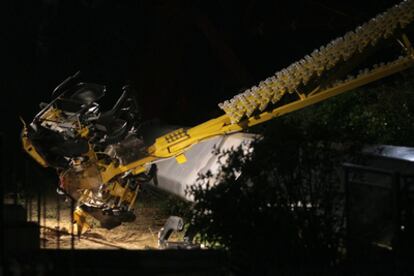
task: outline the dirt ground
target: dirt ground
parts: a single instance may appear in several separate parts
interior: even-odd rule
[[[136,221],[125,223],[110,230],[99,227],[99,225],[95,225],[88,231],[80,236],[74,234],[73,243],[75,249],[140,249],[157,248],[157,238],[158,232],[165,222],[169,215],[168,211],[170,199],[164,195],[151,193],[147,192],[142,192],[137,201],[135,209]],[[55,194],[48,194],[46,197],[46,203],[41,205],[40,217],[38,216],[37,205],[37,200],[33,199],[27,203],[28,215],[28,219],[37,222],[40,220],[41,230],[41,247],[49,249],[69,249],[72,245],[72,230],[70,210],[70,203],[62,196],[58,196]],[[180,238],[180,234],[171,236],[171,240],[176,240]]]

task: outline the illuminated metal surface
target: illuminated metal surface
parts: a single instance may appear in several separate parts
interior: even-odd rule
[[[382,157],[396,159],[404,161],[414,162],[414,148],[410,147],[397,146],[387,145],[381,145],[379,146],[374,146],[368,147],[364,149],[364,153]]]
[[[42,165],[57,168],[60,176],[65,176],[64,171],[72,168],[81,171],[82,183],[88,184],[88,175],[83,175],[86,171],[88,161],[94,163],[100,175],[96,177],[102,184],[96,192],[86,187],[80,198],[76,198],[78,206],[84,205],[95,208],[97,212],[112,214],[125,213],[125,220],[129,219],[141,183],[149,180],[153,175],[152,164],[158,164],[158,186],[162,189],[187,199],[192,200],[186,193],[186,189],[195,183],[199,174],[210,170],[213,174],[217,173],[219,162],[212,152],[215,145],[220,150],[240,145],[244,141],[251,141],[253,136],[246,134],[232,134],[244,131],[250,127],[298,110],[407,69],[414,65],[414,51],[407,37],[402,31],[414,18],[414,0],[406,0],[382,13],[361,26],[315,51],[243,93],[219,105],[225,114],[190,128],[179,128],[156,138],[153,144],[148,147],[139,141],[137,120],[139,116],[131,88],[126,85],[120,98],[111,110],[103,112],[99,110],[97,101],[104,96],[106,90],[104,86],[89,83],[77,83],[70,89],[61,85],[76,81],[76,74],[59,86],[61,93],[37,115],[31,124],[24,128],[22,139],[24,149]],[[382,45],[395,44],[396,41],[401,45],[403,55],[387,63],[374,64],[371,69],[359,69],[369,65],[363,62]],[[69,190],[64,184],[69,182],[64,180],[61,184],[63,190]],[[53,144],[47,140],[54,136]],[[113,215],[115,220],[121,217]]]
[[[191,201],[194,199],[184,191],[190,186],[195,185],[199,174],[203,174],[209,171],[216,176],[220,167],[218,160],[218,156],[213,153],[215,148],[220,151],[224,151],[231,148],[236,148],[243,143],[250,143],[257,135],[245,133],[236,133],[230,135],[214,137],[195,145],[185,152],[187,162],[180,164],[173,158],[163,160],[157,163],[157,174],[158,188]],[[153,186],[155,181],[150,181]]]
[[[327,73],[335,71],[337,66],[351,60],[356,56],[360,56],[370,49],[380,44],[379,42],[392,38],[394,34],[408,25],[412,20],[414,16],[414,1],[406,0],[371,19],[354,30],[347,33],[343,36],[333,40],[325,46],[322,46],[303,58],[278,72],[264,81],[227,101],[219,104],[219,106],[231,119],[232,124],[240,122],[243,117],[249,118],[257,110],[263,112],[270,103],[274,104],[280,101],[285,94],[298,94],[300,99],[304,99],[306,96],[307,85],[312,83],[312,81],[318,80],[318,84],[325,83],[323,79],[329,77]],[[365,75],[371,71],[368,69],[364,69],[359,72],[358,76]],[[316,90],[310,89],[310,94],[314,93],[322,87],[317,86]],[[385,64],[374,65],[373,70],[376,70]],[[405,38],[403,38],[403,47],[411,48],[404,42]],[[354,78],[352,75],[348,78]]]

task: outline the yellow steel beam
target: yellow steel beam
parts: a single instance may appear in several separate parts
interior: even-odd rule
[[[259,84],[259,87],[254,87],[228,101],[219,105],[225,112],[225,114],[189,129],[178,129],[156,139],[155,143],[147,149],[148,156],[124,166],[112,164],[102,166],[102,179],[104,184],[116,175],[126,172],[137,174],[145,172],[151,163],[163,158],[179,156],[191,146],[211,137],[237,132],[272,119],[316,103],[401,71],[413,65],[413,51],[407,37],[402,36],[402,44],[406,47],[407,56],[385,65],[361,74],[355,78],[321,91],[317,88],[307,95],[298,90],[301,84],[306,84],[312,79],[321,77],[323,73],[359,54],[372,46],[376,45],[379,40],[388,39],[395,31],[408,25],[414,19],[414,0],[409,0],[397,5],[358,28],[353,32],[349,32],[342,38],[335,39],[325,47],[322,47],[298,62],[279,72],[274,76]],[[286,93],[291,93],[298,92],[299,98],[293,102],[278,107],[268,111],[270,103],[276,104]],[[178,158],[178,161],[184,161],[184,158]]]
[[[293,102],[274,109],[268,112],[264,112],[246,119],[236,124],[232,124],[230,119],[227,115],[223,115],[187,130],[181,129],[170,133],[157,139],[155,143],[148,149],[148,153],[152,156],[163,158],[179,155],[192,145],[197,143],[202,140],[218,135],[233,133],[267,121],[271,119],[300,109],[356,88],[369,83],[404,70],[413,65],[414,61],[413,56],[409,56],[399,59],[384,66],[375,69],[369,72],[328,89],[319,92],[308,96],[304,96]],[[176,137],[175,140],[170,137]],[[177,133],[181,133],[179,136]]]
[[[407,56],[388,65],[377,69],[369,73],[365,74],[336,86],[296,101],[277,108],[269,112],[264,112],[257,116],[248,119],[246,125],[249,127],[262,123],[271,119],[303,108],[316,103],[359,87],[396,73],[404,70],[410,67],[414,64],[414,56]]]
[[[23,124],[23,129],[21,138],[22,140],[22,145],[24,150],[38,163],[43,167],[48,167],[48,165],[45,159],[38,153],[36,149],[32,144],[31,140],[28,137],[28,132],[26,124],[22,118],[20,118]]]
[[[312,88],[315,83],[320,83],[333,70],[350,62],[356,57],[359,57],[365,53],[381,46],[381,41],[388,41],[396,35],[414,20],[414,0],[406,0],[382,13],[341,37],[334,39],[326,45],[319,48],[310,53],[300,60],[283,69],[267,79],[237,95],[231,99],[219,104],[219,106],[230,118],[233,123],[237,123],[257,112],[262,112],[267,110],[270,103],[276,104],[284,95],[298,93],[304,87]],[[401,43],[404,48],[411,48],[407,38],[403,36]],[[304,94],[299,93],[299,97],[304,97]]]

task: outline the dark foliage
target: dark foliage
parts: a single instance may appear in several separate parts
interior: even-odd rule
[[[267,125],[262,137],[253,143],[254,151],[247,152],[245,147],[218,153],[224,164],[218,180],[209,173],[201,176],[198,184],[189,192],[193,194],[196,200],[191,217],[192,226],[198,231],[200,240],[210,246],[228,249],[236,271],[242,274],[266,274],[303,272],[307,275],[312,271],[316,273],[337,271],[343,257],[343,188],[341,184],[341,162],[355,158],[364,144],[383,144],[412,145],[414,136],[411,130],[414,120],[412,71],[384,82],[367,87],[278,119]]]

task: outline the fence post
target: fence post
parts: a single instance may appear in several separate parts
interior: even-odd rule
[[[392,242],[392,247],[396,250],[398,255],[400,238],[401,218],[400,194],[400,175],[398,172],[394,172],[392,176],[393,201],[393,213],[394,235],[394,239]]]
[[[4,201],[4,188],[5,182],[4,165],[4,161],[3,159],[5,155],[4,138],[4,137],[3,133],[0,133],[0,226],[0,273],[3,273],[4,266],[5,262],[4,258],[5,258],[4,233],[4,211],[3,207]]]
[[[345,235],[346,255],[346,259],[349,264],[351,261],[351,256],[350,252],[352,251],[351,246],[351,238],[349,218],[350,210],[349,183],[349,169],[346,164],[343,164],[343,179],[345,195],[345,209],[344,207],[345,215]]]

